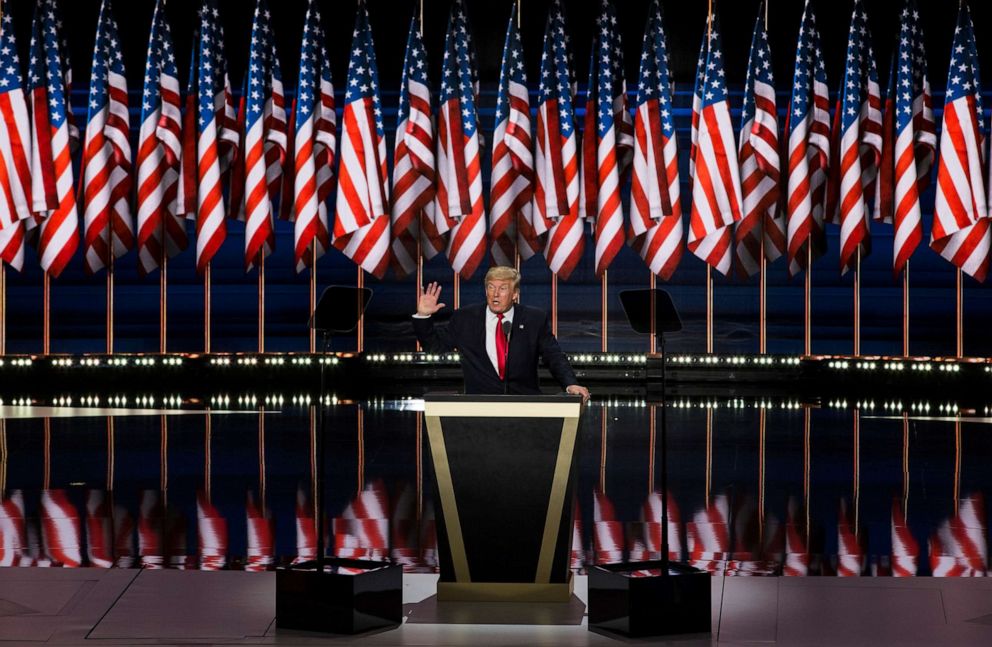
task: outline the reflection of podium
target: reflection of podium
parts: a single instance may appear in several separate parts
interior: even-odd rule
[[[569,601],[573,589],[569,566],[573,517],[572,503],[579,419],[582,409],[581,396],[426,395],[425,417],[436,480],[436,516],[440,573],[438,600]]]

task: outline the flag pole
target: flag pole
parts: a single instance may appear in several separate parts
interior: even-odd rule
[[[259,251],[258,258],[258,272],[257,281],[258,303],[258,332],[257,347],[258,353],[264,353],[265,315],[265,258],[264,249]]]
[[[657,337],[656,296],[657,278],[653,271],[649,269],[650,310],[650,330],[649,353],[654,354],[657,352]]]
[[[806,243],[807,251],[807,261],[804,279],[804,356],[811,356],[811,280],[812,258],[812,235],[808,235]]]
[[[357,492],[362,493],[364,486],[365,466],[366,468],[365,456],[364,411],[360,402],[357,405],[357,443],[358,447],[357,468]]]
[[[163,354],[167,352],[167,255],[165,248],[164,226],[163,225],[162,246],[162,253],[160,261],[159,293],[160,301],[159,332],[160,339],[159,348],[159,352]]]
[[[259,410],[258,419],[258,442],[259,464],[259,499],[260,507],[264,515],[266,508],[266,466],[265,443],[265,409],[263,405]]]
[[[713,294],[714,288],[712,274],[712,268],[707,262],[706,269],[706,352],[711,355],[714,351],[713,314]]]
[[[51,340],[50,336],[51,318],[50,306],[51,298],[51,293],[50,274],[46,269],[43,274],[43,355],[48,355],[50,352],[50,344]]]
[[[765,256],[765,247],[764,234],[762,230],[762,236],[760,244],[759,279],[759,353],[764,355],[767,351],[767,277],[766,273],[767,267],[767,262]]]
[[[212,453],[211,449],[212,441],[212,427],[209,412],[209,410],[205,418],[204,439],[204,492],[205,496],[208,501],[212,501],[211,491]]]
[[[314,240],[311,244],[311,263],[308,289],[309,295],[309,310],[312,315],[316,306],[316,278],[317,264],[316,243]],[[309,335],[309,353],[316,353],[316,329],[310,326]]]
[[[854,516],[854,530],[856,537],[859,533],[859,517],[860,495],[860,439],[861,435],[860,422],[860,410],[856,407],[853,412],[853,494]]]
[[[648,495],[653,494],[655,487],[655,472],[656,436],[657,424],[656,420],[657,416],[657,405],[651,404],[649,410],[649,441],[648,458],[649,462],[648,469]],[[667,493],[662,494],[667,496]]]
[[[162,494],[163,500],[163,505],[167,507],[168,503],[168,424],[167,415],[164,414],[160,416],[160,484],[159,489]]]
[[[106,419],[107,443],[107,465],[105,489],[112,494],[114,487],[115,465],[115,433],[114,416],[108,415]]]
[[[364,352],[365,338],[365,327],[362,291],[364,287],[364,271],[360,264],[357,267],[357,274],[356,287],[358,288],[356,298],[358,299],[357,306],[357,312],[361,313],[358,319],[356,337],[356,351],[360,353]]]
[[[51,418],[46,416],[43,420],[43,475],[42,490],[50,490],[51,480]]]
[[[963,336],[964,332],[963,327],[963,272],[959,268],[956,272],[956,358],[963,358]]]
[[[604,269],[601,278],[601,352],[606,353],[608,348],[608,270]]]
[[[604,404],[602,408],[601,421],[601,443],[599,481],[599,489],[602,494],[606,495],[606,473],[607,453],[608,449],[607,442],[607,429],[608,405]]]
[[[904,266],[903,281],[903,313],[902,317],[903,339],[903,357],[910,357],[909,344],[909,262],[908,258]]]
[[[908,524],[908,499],[910,486],[909,473],[909,437],[910,433],[909,418],[909,413],[904,411],[902,425],[903,436],[902,459],[903,485],[903,511],[905,520]]]
[[[861,286],[861,259],[862,257],[860,245],[856,252],[856,265],[854,274],[853,297],[853,353],[856,357],[861,355],[861,300],[860,296]]]
[[[211,263],[207,262],[204,273],[204,353],[211,353]]]
[[[704,500],[708,506],[711,495],[712,474],[713,440],[713,411],[712,406],[707,406],[706,413],[705,446],[706,444],[705,469],[705,477]]]
[[[954,473],[953,496],[955,514],[958,508],[960,500],[961,469],[962,453],[962,428],[959,414],[955,419],[955,450]]]
[[[558,333],[558,277],[557,273],[552,271],[551,280],[551,322],[553,335],[557,337]]]
[[[453,305],[454,309],[458,309],[460,306],[460,276],[458,272],[454,272],[453,281]]]
[[[113,234],[109,233],[110,247],[106,278],[106,333],[105,337],[106,343],[106,354],[113,354],[113,322],[114,300],[114,264],[113,241]]]
[[[803,439],[803,503],[805,519],[805,543],[808,552],[810,537],[810,519],[811,481],[810,477],[811,471],[811,408],[807,404],[804,408]]]
[[[765,523],[766,501],[766,436],[767,414],[767,409],[763,406],[759,408],[759,452],[758,475],[758,502],[759,524],[759,533],[763,535]]]

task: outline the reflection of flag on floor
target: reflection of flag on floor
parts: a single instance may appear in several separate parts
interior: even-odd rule
[[[81,546],[81,525],[78,512],[65,491],[57,490],[43,490],[41,494],[41,506],[42,536],[46,554],[53,562],[66,567],[79,567],[82,561]]]
[[[717,495],[705,509],[696,511],[692,521],[686,523],[687,545],[690,565],[711,572],[720,572],[729,550],[729,531],[728,524],[729,516],[728,501],[726,495]]]
[[[838,539],[837,576],[861,576],[865,566],[865,553],[862,535],[858,526],[852,520],[848,511],[846,500],[841,499],[840,504],[838,522]]]
[[[605,494],[597,489],[594,493],[594,525],[593,546],[595,563],[611,563],[623,561],[623,525],[617,520],[613,504]]]
[[[24,509],[23,493],[19,490],[11,490],[8,495],[0,500],[0,567],[7,566],[27,566],[31,565],[27,535],[27,530]]]
[[[316,544],[316,530],[313,505],[306,490],[301,486],[297,489],[295,518],[296,522],[296,555],[293,564],[315,559],[317,555]]]
[[[228,550],[228,533],[226,520],[212,504],[205,492],[201,491],[197,496],[197,525],[199,566],[200,570],[222,570],[226,565],[226,558]]]
[[[390,554],[394,561],[405,566],[419,566],[419,556],[418,539],[415,515],[416,511],[416,491],[409,482],[402,484],[398,494],[394,499],[391,515],[390,542],[391,549]]]
[[[389,519],[388,493],[382,481],[377,480],[366,486],[345,509],[340,516],[332,520],[332,532],[334,537],[335,555],[341,557],[382,559],[388,555]]]
[[[899,499],[895,499],[892,504],[891,551],[891,564],[892,576],[899,577],[908,577],[915,576],[918,570],[919,546],[908,527],[905,516],[905,512]]]
[[[255,497],[254,493],[250,491],[247,493],[246,510],[247,548],[247,557],[245,567],[245,571],[261,572],[267,570],[275,564],[274,534],[275,535],[274,521],[268,511]]]
[[[113,517],[107,496],[107,492],[102,490],[89,490],[86,505],[87,555],[90,566],[101,568],[109,568],[114,566],[114,538]]]
[[[790,576],[805,576],[809,574],[810,557],[806,539],[806,527],[802,521],[798,502],[794,497],[790,497],[788,503],[785,533],[785,553],[783,567],[783,575]]]
[[[425,566],[432,567],[437,567],[437,538],[435,514],[432,499],[428,499],[425,503],[423,510],[420,545],[422,548],[422,559]]]
[[[145,490],[141,492],[139,507],[138,536],[138,551],[141,568],[156,569],[163,568],[164,564],[163,530],[164,526],[164,510],[161,504],[158,490]]]
[[[944,521],[933,534],[930,540],[930,562],[933,575],[944,577],[978,577],[985,576],[987,572],[986,520],[983,494],[976,493],[967,498],[962,498],[958,505],[957,514],[952,518]]]
[[[629,561],[659,560],[662,554],[662,494],[655,490],[647,498],[642,506],[641,521],[630,525],[628,536]],[[679,561],[682,554],[681,523],[680,513],[675,499],[669,493],[667,506],[669,559]]]

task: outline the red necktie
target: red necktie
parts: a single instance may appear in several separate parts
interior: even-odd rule
[[[498,372],[501,380],[505,379],[505,368],[508,346],[507,340],[503,330],[502,321],[503,323],[503,313],[497,314],[497,324],[495,334],[495,344],[497,359]]]

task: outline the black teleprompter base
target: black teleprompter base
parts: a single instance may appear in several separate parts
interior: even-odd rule
[[[668,562],[669,575],[661,575],[662,561],[643,561],[592,566],[588,572],[588,628],[608,631],[634,637],[711,632],[711,577],[709,573],[681,563]],[[631,574],[637,572],[645,573],[641,577]]]
[[[277,628],[345,634],[355,634],[375,629],[400,626],[402,619],[402,566],[390,562],[329,558],[325,562],[324,572],[317,572],[315,560],[276,570],[276,624]],[[338,573],[338,568],[367,569],[357,574]]]

